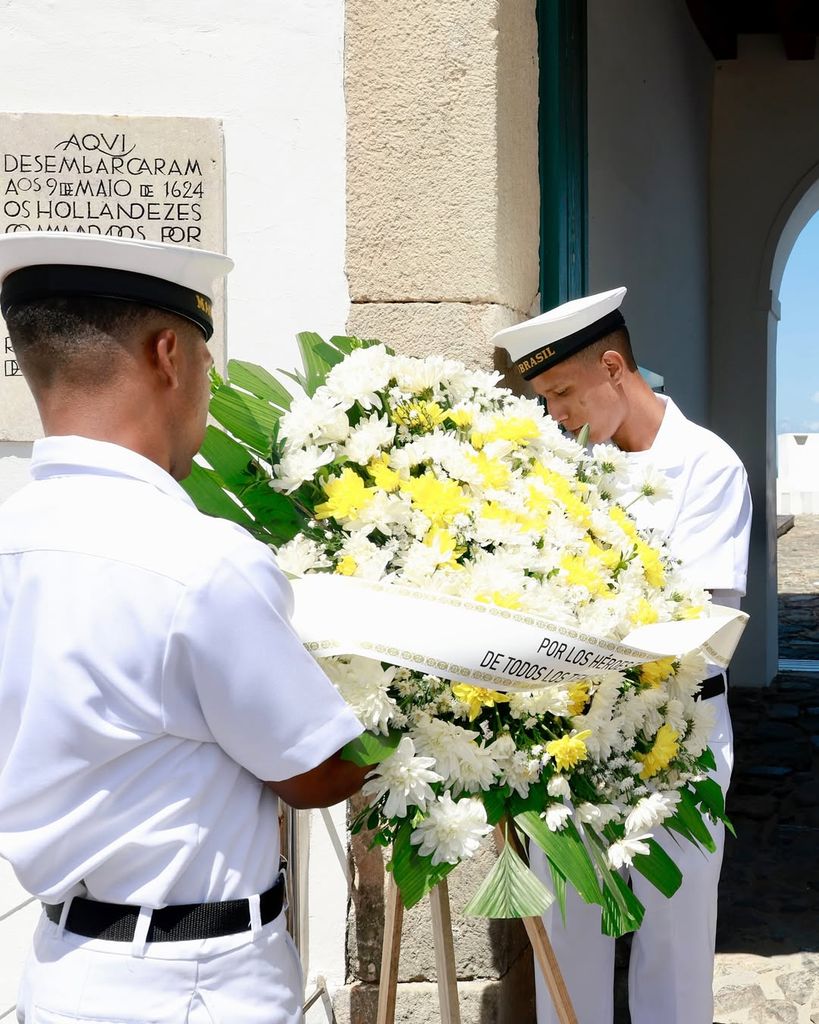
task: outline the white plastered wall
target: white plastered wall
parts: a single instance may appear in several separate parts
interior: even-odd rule
[[[713,60],[690,18],[684,0],[588,0],[589,291],[596,292],[625,284],[629,290],[624,309],[639,364],[665,376],[666,389],[689,417],[708,425],[708,156]]]
[[[779,307],[778,292],[784,267],[798,233],[819,205],[819,62],[786,60],[778,36],[740,37],[738,60],[717,65],[715,80],[711,169],[712,185],[711,288],[712,292],[711,419],[713,426],[736,449],[748,469],[754,506],[747,599],[743,606],[753,616],[732,668],[734,683],[765,686],[777,671],[775,392],[775,349]]]
[[[11,111],[217,117],[223,120],[226,150],[227,249],[238,265],[228,281],[227,355],[285,368],[297,362],[294,333],[304,329],[343,334],[349,305],[344,268],[345,210],[345,120],[342,69],[343,43],[343,0],[305,0],[283,3],[248,0],[228,6],[215,0],[68,0],[56,6],[49,0],[29,0],[24,4],[3,4],[1,81],[3,109]],[[313,864],[314,882],[321,885],[320,924],[311,928],[310,973],[323,972],[331,986],[343,983],[346,889],[339,865],[324,843]],[[0,1020],[13,1001],[19,963],[34,907],[4,918],[23,898],[8,872],[0,877]],[[0,502],[24,483],[27,475],[28,445],[0,444]],[[320,1004],[308,1019],[327,1019]],[[343,831],[343,808],[333,814]],[[324,825],[313,822],[318,836]]]

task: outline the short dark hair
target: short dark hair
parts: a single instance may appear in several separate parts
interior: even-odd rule
[[[629,331],[627,327],[623,326],[594,342],[577,353],[580,358],[589,363],[598,361],[606,351],[615,351],[622,355],[628,369],[635,373],[638,368],[631,344]]]
[[[158,313],[149,307],[127,301],[97,297],[68,296],[43,299],[11,307],[5,317],[11,343],[21,369],[31,383],[47,387],[59,382],[67,385],[100,386],[110,381],[121,363],[125,343],[133,336],[134,330],[143,326]]]

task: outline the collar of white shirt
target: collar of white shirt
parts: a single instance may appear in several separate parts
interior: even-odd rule
[[[139,480],[154,486],[168,496],[190,504],[194,504],[181,486],[160,466],[134,451],[116,444],[73,435],[61,436],[50,436],[36,441],[33,447],[31,467],[31,474],[34,480],[40,480],[69,475],[117,476]]]

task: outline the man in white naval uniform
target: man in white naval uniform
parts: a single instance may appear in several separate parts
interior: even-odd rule
[[[631,508],[640,526],[662,532],[691,581],[711,591],[715,603],[737,607],[745,591],[751,511],[750,493],[744,468],[733,450],[713,433],[688,420],[670,398],[654,394],[639,373],[620,308],[625,287],[569,303],[495,336],[496,344],[506,348],[520,371],[546,403],[551,416],[573,433],[589,423],[591,443],[610,440],[635,460],[664,472],[670,486],[670,496],[655,502],[639,501]],[[647,912],[632,944],[629,977],[629,1001],[632,1024],[713,1024],[712,984],[717,910],[717,891],[724,844],[724,826],[710,825],[718,850],[710,856],[684,840],[678,843],[661,829],[654,836],[681,868],[684,882],[671,900],[661,895],[638,871],[631,872],[631,885]],[[544,918],[580,1024],[611,1024],[613,1015],[614,940],[600,932],[600,908],[584,903],[569,889],[565,928],[555,902]],[[726,792],[734,762],[726,677],[713,665],[699,695],[713,708],[716,719],[708,741],[718,763],[713,776]],[[537,1024],[551,1024],[557,1019],[542,977],[537,973]],[[548,882],[545,858],[533,847],[532,866]]]
[[[362,728],[289,625],[293,595],[270,550],[236,525],[200,514],[177,482],[188,474],[206,425],[213,283],[233,266],[221,255],[167,245],[125,242],[87,235],[19,234],[0,237],[0,304],[19,363],[37,401],[46,436],[34,445],[31,483],[0,507],[0,855],[10,862],[22,886],[45,903],[21,986],[17,1020],[26,1024],[81,1022],[129,1024],[295,1024],[301,1020],[302,982],[297,953],[285,929],[279,853],[277,796],[300,808],[341,801],[360,787],[365,771],[340,758],[339,752]]]

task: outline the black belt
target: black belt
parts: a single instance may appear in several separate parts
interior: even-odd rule
[[[198,940],[240,933],[251,930],[250,906],[247,898],[215,902],[169,906],[153,911],[146,942],[160,942]],[[66,930],[90,938],[127,942],[133,940],[140,907],[107,903],[77,897],[72,901],[65,925]],[[272,887],[260,896],[260,910],[261,924],[266,924],[278,917],[283,907],[285,887],[284,874],[280,873]],[[42,904],[46,915],[53,923],[59,923],[63,905]]]
[[[693,698],[696,700],[707,700],[720,695],[726,692],[726,686],[724,673],[719,673],[706,679],[700,684],[700,688]]]

